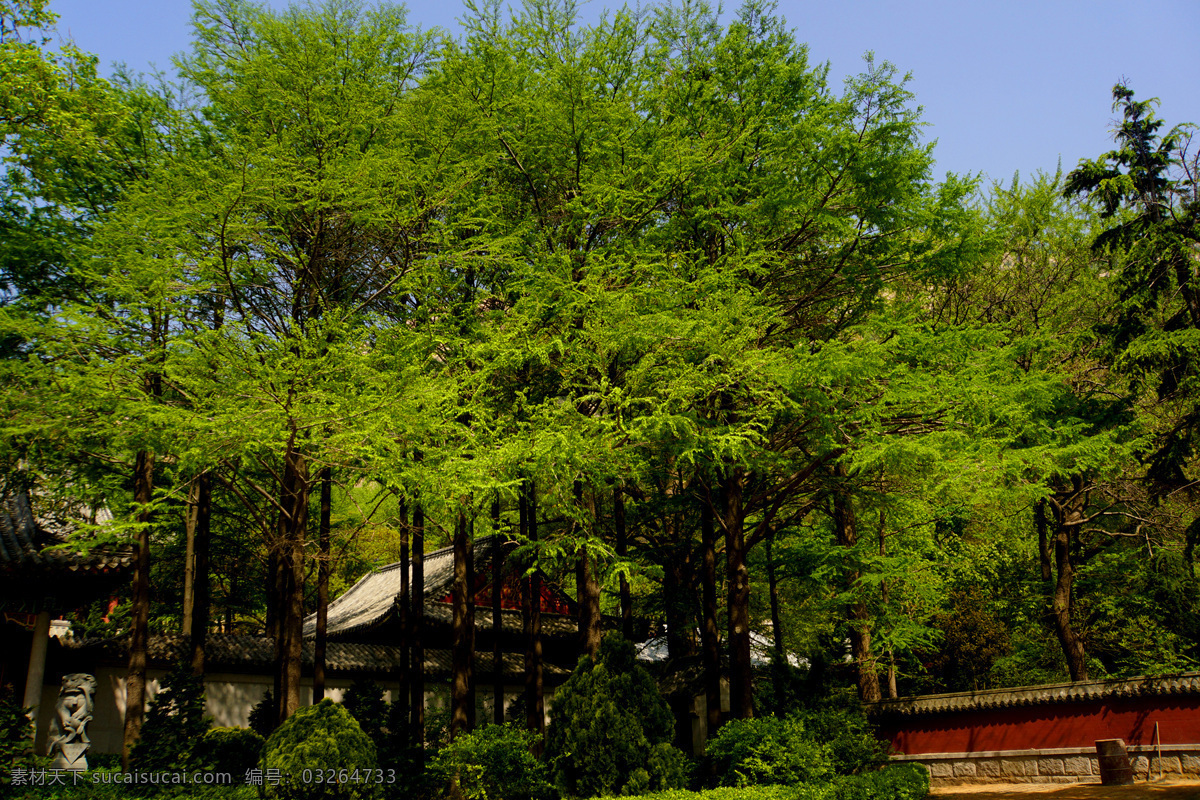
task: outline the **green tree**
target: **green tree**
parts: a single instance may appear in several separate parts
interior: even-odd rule
[[[1094,160],[1083,160],[1067,177],[1062,191],[1069,196],[1085,194],[1099,206],[1101,218],[1110,224],[1093,240],[1096,250],[1118,256],[1118,316],[1104,332],[1111,338],[1117,368],[1153,389],[1164,409],[1171,409],[1168,422],[1161,427],[1145,456],[1150,484],[1159,496],[1190,483],[1185,470],[1193,454],[1193,439],[1200,414],[1196,402],[1197,353],[1192,339],[1200,324],[1200,287],[1196,286],[1197,245],[1200,241],[1200,181],[1197,177],[1197,154],[1187,152],[1192,125],[1179,125],[1162,134],[1163,121],[1154,115],[1155,100],[1136,101],[1132,90],[1120,83],[1113,87],[1114,111],[1121,110],[1122,120],[1114,135],[1118,148]]]
[[[671,745],[674,725],[672,716],[649,674],[635,663],[633,644],[611,635],[603,641],[598,660],[583,655],[571,677],[556,693],[555,710],[547,736],[546,756],[556,769],[558,782],[567,793],[583,797],[616,794],[634,794],[682,787],[686,757]]]

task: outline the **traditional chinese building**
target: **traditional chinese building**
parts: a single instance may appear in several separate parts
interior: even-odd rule
[[[133,565],[133,553],[129,547],[97,547],[85,553],[78,549],[81,540],[87,542],[81,528],[85,524],[102,524],[111,518],[106,510],[94,510],[77,504],[54,505],[22,488],[0,487],[0,686],[12,684],[24,707],[37,709],[39,731],[44,731],[58,690],[60,675],[47,673],[47,658],[54,619],[90,604],[94,600],[123,593]]]

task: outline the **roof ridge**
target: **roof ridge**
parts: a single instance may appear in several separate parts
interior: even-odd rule
[[[1156,676],[1134,676],[1126,678],[1102,678],[1085,681],[1069,682],[914,696],[882,700],[869,705],[872,713],[896,713],[904,715],[942,712],[950,710],[971,710],[979,708],[994,708],[1096,700],[1114,696],[1129,697],[1145,694],[1200,694],[1200,670]]]
[[[453,545],[448,546],[424,553],[424,559],[428,560],[432,558],[453,554]],[[401,567],[401,561],[396,561],[374,569],[368,574],[379,574],[396,570]],[[475,546],[500,538],[498,534],[493,534],[495,533],[473,539],[472,542]],[[506,542],[510,540],[505,539]]]

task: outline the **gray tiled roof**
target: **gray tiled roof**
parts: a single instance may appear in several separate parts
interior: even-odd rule
[[[373,627],[391,615],[400,589],[402,574],[399,561],[367,573],[342,595],[328,605],[327,634],[340,636],[366,630]],[[448,547],[425,554],[424,565],[425,599],[442,597],[450,592],[453,581],[453,547]],[[477,564],[490,563],[494,547],[504,545],[498,536],[485,536],[474,540],[474,557]],[[316,613],[304,619],[303,636],[308,640],[316,635]],[[429,604],[427,612],[432,616],[437,613],[432,607],[440,604]]]
[[[1153,695],[1200,695],[1200,671],[1168,676],[1102,680],[945,694],[909,697],[882,701],[871,706],[870,710],[872,714],[909,715],[941,713],[951,711],[970,711],[1071,702],[1083,702],[1113,698],[1123,698]]]
[[[274,668],[274,641],[268,637],[232,634],[210,634],[206,641],[206,668],[209,673],[226,669],[236,672],[271,672]],[[332,674],[365,673],[389,676],[399,670],[402,648],[393,645],[329,642],[326,653],[326,669]],[[157,667],[168,668],[179,662],[188,651],[187,639],[180,635],[152,635],[148,641],[148,660]],[[128,638],[65,642],[64,646],[83,654],[90,653],[107,660],[122,662],[128,657]],[[444,649],[425,649],[425,669],[428,676],[436,678],[450,675],[452,670],[452,652]],[[515,681],[524,680],[524,653],[503,653],[502,658],[504,676]],[[478,676],[490,676],[493,660],[491,652],[476,652],[475,671]],[[304,642],[302,652],[302,665],[311,670],[314,656],[313,643]],[[553,677],[565,677],[569,672],[552,664],[544,663],[545,675]]]
[[[102,572],[131,566],[133,559],[132,548],[96,547],[86,554],[55,546],[66,544],[85,516],[95,522],[102,523],[113,519],[106,509],[91,510],[81,506],[42,513],[35,512],[28,489],[10,490],[0,486],[0,571],[18,571],[64,569],[76,572]]]

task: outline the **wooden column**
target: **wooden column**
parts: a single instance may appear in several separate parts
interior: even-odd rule
[[[41,611],[36,618],[34,632],[28,667],[22,707],[31,709],[30,737],[36,739],[36,729],[44,679],[51,615],[49,611]]]

